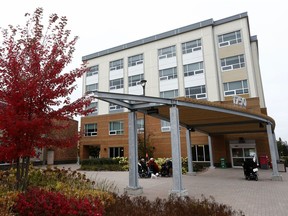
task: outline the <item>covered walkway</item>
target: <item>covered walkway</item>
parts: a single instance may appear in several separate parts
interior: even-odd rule
[[[277,164],[277,153],[276,142],[274,133],[275,123],[273,119],[266,115],[235,105],[228,106],[217,102],[212,102],[187,98],[170,99],[154,97],[134,95],[103,92],[95,91],[93,95],[95,98],[124,107],[130,110],[129,117],[129,185],[125,190],[131,194],[143,194],[143,187],[139,186],[138,173],[138,154],[136,118],[136,112],[140,112],[163,120],[170,121],[171,127],[171,136],[173,171],[173,184],[170,192],[180,196],[188,194],[188,191],[183,187],[180,144],[180,136],[179,127],[180,125],[186,128],[186,138],[188,158],[188,174],[193,174],[190,133],[192,131],[198,131],[208,135],[209,146],[211,146],[211,136],[220,134],[263,133],[267,134],[273,169],[272,180],[281,180],[282,178],[278,171]],[[210,154],[211,166],[213,166],[213,154],[210,147]]]

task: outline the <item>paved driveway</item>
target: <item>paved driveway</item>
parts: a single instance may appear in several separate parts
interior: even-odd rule
[[[242,169],[234,169],[230,168],[226,169],[210,169],[195,176],[191,176],[183,175],[183,187],[188,190],[189,196],[193,196],[199,198],[203,195],[207,197],[211,196],[215,198],[216,202],[229,205],[235,210],[241,210],[248,216],[288,216],[288,173],[279,173],[283,176],[283,181],[272,181],[271,178],[272,170],[259,170],[259,181],[246,181]],[[152,200],[157,197],[162,198],[167,198],[169,190],[172,188],[172,178],[164,177],[160,177],[156,179],[139,179],[139,185],[143,187],[144,192],[142,195]],[[129,176],[129,172],[103,172],[81,171],[87,175],[90,179],[105,179],[115,183],[119,189],[119,193],[123,193],[128,184]],[[78,167],[74,165],[58,165],[59,168],[66,167],[70,167],[73,169],[77,169]]]

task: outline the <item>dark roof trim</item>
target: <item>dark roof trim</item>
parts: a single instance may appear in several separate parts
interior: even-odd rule
[[[82,61],[86,61],[95,58],[114,53],[120,51],[138,46],[157,41],[163,39],[178,35],[184,33],[191,31],[209,26],[214,26],[222,24],[229,22],[246,17],[248,17],[247,11],[243,13],[239,14],[229,17],[216,21],[213,21],[213,19],[210,19],[206,20],[186,26],[176,29],[162,33],[152,36],[138,40],[118,46],[108,49],[93,53],[82,57]]]

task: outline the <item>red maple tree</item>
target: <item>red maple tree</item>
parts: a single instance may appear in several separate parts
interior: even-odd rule
[[[74,70],[67,72],[63,72],[64,68],[71,62],[78,36],[70,39],[70,30],[66,30],[67,22],[66,16],[60,17],[56,14],[50,15],[47,27],[42,24],[43,16],[43,8],[37,8],[33,14],[25,14],[27,21],[24,27],[9,25],[8,29],[1,29],[2,37],[0,47],[0,146],[0,161],[14,161],[17,166],[17,186],[19,189],[24,188],[27,183],[28,167],[31,158],[35,153],[35,148],[42,148],[48,146],[67,146],[71,141],[71,136],[59,136],[69,125],[69,121],[73,116],[86,114],[91,111],[85,109],[91,101],[89,98],[82,97],[73,102],[69,97],[76,88],[75,81],[87,71],[87,67],[83,64]],[[76,133],[73,139],[78,138]]]

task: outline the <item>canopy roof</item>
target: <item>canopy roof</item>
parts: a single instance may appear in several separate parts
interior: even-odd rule
[[[172,106],[177,106],[179,113],[179,121],[180,125],[194,131],[197,131],[212,135],[215,134],[228,134],[251,133],[257,133],[262,132],[267,133],[265,124],[271,124],[273,131],[275,127],[275,121],[270,117],[261,113],[246,109],[245,107],[236,106],[207,101],[188,98],[184,98],[170,99],[146,96],[104,92],[96,91],[94,93],[94,97],[104,101],[122,106],[130,110],[141,112],[169,122],[170,116],[169,108]]]

